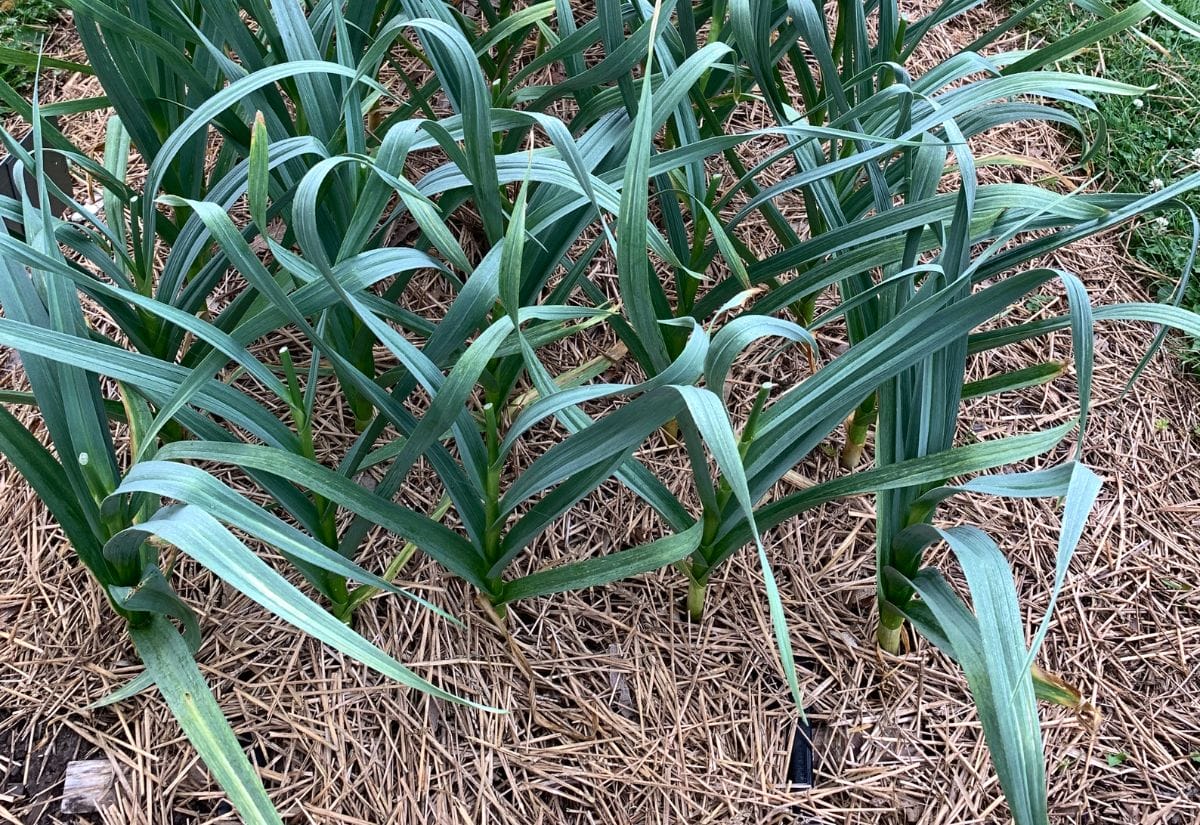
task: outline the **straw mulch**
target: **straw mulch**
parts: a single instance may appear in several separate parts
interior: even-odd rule
[[[683,580],[668,571],[600,589],[517,604],[503,632],[460,583],[418,558],[404,570],[404,583],[463,619],[459,629],[397,598],[377,598],[359,613],[358,630],[445,687],[509,711],[498,716],[462,709],[398,688],[270,618],[202,571],[183,565],[181,588],[202,616],[205,638],[198,660],[288,822],[300,823],[639,823],[991,823],[1008,818],[962,676],[923,641],[899,658],[880,656],[874,645],[873,503],[864,498],[828,506],[769,534],[767,543],[791,621],[818,752],[815,788],[790,791],[783,783],[796,717],[775,662],[759,570],[749,552],[727,564],[712,587],[710,616],[699,626],[680,618]],[[1200,390],[1167,352],[1157,355],[1131,393],[1123,390],[1152,332],[1126,325],[1098,332],[1094,411],[1085,458],[1107,481],[1072,568],[1042,655],[1042,665],[1078,685],[1099,711],[1099,721],[1044,707],[1052,820],[1064,823],[1192,823],[1200,821],[1200,552],[1196,540],[1200,500]],[[153,691],[102,711],[84,707],[140,672],[131,645],[42,506],[6,463],[0,468],[0,822],[208,823],[237,821]],[[1030,627],[1043,615],[1052,578],[1059,515],[1052,502],[977,499],[943,510],[943,519],[981,524],[1010,555]],[[646,538],[654,531],[631,497],[610,489],[574,511],[539,546],[540,564]],[[1070,375],[1051,385],[971,406],[964,426],[981,439],[1057,423],[1076,413]],[[1098,301],[1145,300],[1144,277],[1123,254],[1121,234],[1079,246],[1053,263],[1080,273]],[[76,758],[108,758],[119,770],[118,798],[104,816],[73,818],[57,814],[64,765]],[[1032,346],[1003,349],[972,365],[974,377],[1045,359],[1069,359],[1069,339],[1057,335]],[[1060,162],[1069,149],[1056,132],[997,134],[992,150]],[[19,361],[9,352],[0,365],[0,385],[20,385]],[[821,454],[800,469],[812,478],[836,473],[833,459]],[[801,362],[763,366],[775,375],[804,375]],[[381,560],[394,550],[382,536],[371,550]],[[1052,294],[1035,312],[1054,312],[1062,298]],[[68,124],[80,135],[97,128],[94,121]],[[78,80],[61,93],[87,90]],[[980,11],[965,27],[987,21]],[[659,460],[653,444],[642,457]]]

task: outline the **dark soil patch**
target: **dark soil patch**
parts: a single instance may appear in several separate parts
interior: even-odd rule
[[[59,815],[58,810],[66,767],[72,761],[97,757],[99,752],[94,746],[65,727],[40,724],[33,726],[31,737],[28,729],[7,729],[4,725],[11,713],[0,708],[0,804],[26,825],[50,825],[58,823],[101,823],[99,815]]]

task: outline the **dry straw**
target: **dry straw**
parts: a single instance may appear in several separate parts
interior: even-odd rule
[[[280,822],[280,813],[248,755],[194,659],[203,639],[187,577],[193,560],[283,621],[426,696],[426,725],[508,733],[527,743],[510,716],[482,716],[479,684],[433,682],[392,658],[461,658],[376,634],[363,609],[380,590],[409,597],[425,623],[453,619],[420,593],[391,583],[417,550],[478,592],[490,630],[506,640],[506,700],[558,678],[515,640],[536,621],[519,600],[588,588],[674,565],[685,577],[697,655],[711,656],[709,584],[754,546],[767,603],[743,602],[773,642],[795,713],[804,705],[800,677],[814,672],[762,535],[845,499],[876,493],[874,588],[883,656],[899,652],[906,622],[963,667],[1008,808],[1019,824],[1048,821],[1044,750],[1035,697],[1084,708],[1079,692],[1035,665],[1101,481],[1082,462],[1094,394],[1094,323],[1138,320],[1200,332],[1200,318],[1169,305],[1096,302],[1076,274],[1042,263],[1047,256],[1145,213],[1172,208],[1200,179],[1186,178],[1147,196],[1092,194],[988,179],[971,145],[1014,124],[1051,122],[1088,138],[1087,94],[1137,94],[1137,88],[1052,70],[1055,61],[1156,13],[1189,30],[1195,27],[1152,0],[1084,25],[1075,36],[1031,50],[988,49],[1022,19],[1012,16],[915,78],[904,66],[930,33],[971,6],[951,1],[910,22],[895,3],[822,9],[803,0],[644,6],[599,2],[595,17],[574,19],[567,4],[481,7],[484,26],[438,2],[300,6],[194,2],[173,11],[77,0],[74,18],[90,63],[106,99],[46,105],[45,115],[112,105],[101,163],[42,120],[43,108],[0,92],[34,124],[31,154],[3,132],[6,148],[52,192],[38,159],[57,151],[102,194],[64,223],[25,198],[0,200],[3,217],[23,223],[23,240],[2,235],[0,342],[19,350],[31,392],[8,391],[6,401],[37,406],[52,449],[11,412],[0,417],[0,448],[41,497],[133,639],[146,670],[101,705],[155,686],[244,822]],[[1051,566],[1029,643],[1009,560],[987,531],[941,519],[979,496],[1060,500]],[[1069,333],[1075,421],[1056,415],[1017,432],[963,439],[964,398],[1003,399],[1057,380],[1062,356],[968,373],[981,356]],[[648,527],[565,563],[546,553],[547,537],[611,498]],[[581,744],[636,715],[623,650],[607,648],[610,707],[557,722],[534,706],[529,719]],[[854,469],[873,429],[872,467],[793,483],[847,421],[841,465]],[[627,353],[628,380],[600,381],[612,357],[560,361],[608,335]],[[974,476],[1053,451],[1075,429],[1072,461]],[[1066,305],[1028,318],[1020,310],[1048,285],[1062,285]],[[396,546],[383,560],[369,552],[383,531]],[[130,150],[146,161],[145,177],[130,184]],[[771,679],[766,650],[745,679]],[[401,54],[418,61],[414,71],[383,72]],[[308,702],[336,701],[337,691],[317,685]],[[757,129],[741,126],[749,108],[765,116]],[[244,717],[279,706],[278,699],[241,709]],[[294,796],[283,771],[277,799]]]

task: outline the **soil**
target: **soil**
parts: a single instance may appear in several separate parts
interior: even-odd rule
[[[24,825],[55,825],[59,823],[102,823],[99,815],[65,816],[58,813],[66,767],[70,762],[102,756],[99,751],[67,727],[47,724],[35,725],[27,729],[7,728],[4,723],[10,714],[0,707],[0,805],[24,809],[19,821]]]

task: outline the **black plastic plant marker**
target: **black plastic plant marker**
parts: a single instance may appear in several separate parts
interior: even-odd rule
[[[794,788],[812,788],[814,781],[814,759],[812,741],[812,726],[803,720],[797,720],[795,732],[793,739],[787,773],[787,783]]]
[[[45,172],[48,178],[64,192],[70,195],[72,190],[73,182],[65,159],[58,152],[46,152],[44,156]],[[16,170],[16,156],[2,156],[0,160],[0,195],[20,200],[19,189],[15,178]],[[41,201],[34,176],[26,170],[24,176],[24,186],[32,204],[37,207]],[[6,220],[5,223],[9,233],[20,240],[24,238],[24,228],[15,222]],[[66,204],[54,197],[51,202],[51,212],[56,217],[61,217],[65,211]],[[31,131],[20,143],[27,150],[33,150],[33,136]],[[57,118],[49,117],[44,120],[53,126],[57,126]]]

